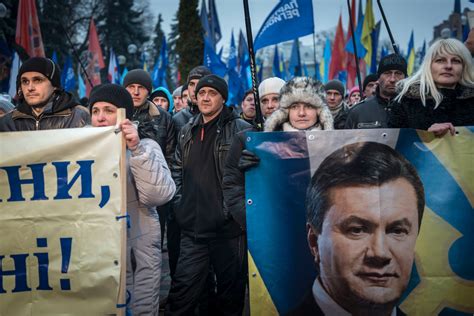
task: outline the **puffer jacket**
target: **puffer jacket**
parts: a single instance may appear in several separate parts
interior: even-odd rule
[[[41,130],[84,127],[83,126],[90,124],[90,115],[88,109],[82,106],[74,99],[73,95],[63,90],[56,90],[53,94],[48,102],[45,106],[43,113],[37,117],[34,114],[31,107],[22,99],[15,110],[0,118],[0,132],[25,131]]]
[[[171,200],[175,192],[175,186],[170,171],[160,148],[156,142],[150,139],[142,139],[137,149],[132,152],[127,151],[127,212],[130,218],[130,226],[127,231],[127,289],[130,293],[130,302],[128,306],[134,315],[159,315],[159,296],[161,269],[161,247],[160,222],[155,207],[162,205]]]
[[[168,163],[170,163],[173,156],[176,145],[176,135],[173,121],[172,120],[171,115],[161,108],[157,106],[150,101],[148,101],[143,105],[134,109],[132,120],[138,122],[138,131],[140,139],[149,138],[155,141],[159,144]]]
[[[173,179],[176,185],[176,194],[173,200],[173,206],[177,222],[180,226],[183,232],[193,236],[194,238],[225,237],[236,236],[242,233],[240,226],[226,214],[223,214],[224,210],[218,210],[222,213],[216,215],[215,210],[209,210],[209,214],[199,214],[199,216],[207,216],[205,223],[213,222],[216,224],[211,227],[203,227],[202,223],[196,214],[183,214],[181,205],[184,171],[189,163],[189,153],[192,142],[193,130],[199,127],[202,115],[198,114],[187,123],[181,130],[178,136],[178,141],[173,162],[171,167]],[[232,142],[238,132],[251,128],[251,125],[240,119],[238,115],[232,108],[224,107],[217,124],[218,128],[214,149],[215,166],[218,177],[218,181],[222,185],[225,164],[228,152]],[[219,231],[215,231],[215,227],[219,227]]]
[[[474,125],[474,88],[470,88],[462,85],[457,85],[455,89],[439,89],[443,96],[443,99],[436,109],[434,108],[435,102],[431,96],[426,96],[426,105],[422,104],[421,99],[419,85],[413,85],[409,89],[400,102],[395,105],[389,115],[389,119],[388,126],[394,128],[412,128],[426,130],[433,124],[450,122],[455,126],[470,126]]]

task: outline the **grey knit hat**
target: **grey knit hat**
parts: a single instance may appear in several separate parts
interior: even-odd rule
[[[147,89],[150,94],[153,90],[152,85],[152,79],[148,72],[142,69],[135,69],[130,71],[129,71],[126,75],[123,81],[123,87],[126,87],[131,84],[139,84],[143,86]]]
[[[265,123],[265,131],[274,131],[276,128],[289,120],[288,112],[291,105],[295,103],[306,103],[317,109],[321,109],[319,116],[319,120],[324,130],[333,130],[333,117],[326,103],[324,87],[323,87],[322,83],[309,77],[294,77],[283,86],[280,91],[279,108],[269,117]]]
[[[326,83],[324,87],[326,92],[329,90],[335,90],[339,92],[344,98],[345,94],[345,89],[344,84],[339,80],[335,79],[330,81],[329,81]]]

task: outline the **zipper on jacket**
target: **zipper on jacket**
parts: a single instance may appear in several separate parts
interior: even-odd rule
[[[36,120],[35,118],[36,124],[36,130],[39,130],[39,120]]]

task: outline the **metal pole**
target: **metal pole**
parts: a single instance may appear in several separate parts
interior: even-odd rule
[[[355,38],[354,25],[352,18],[352,12],[350,4],[350,0],[347,0],[347,4],[349,15],[350,26],[352,35],[352,40],[356,65],[356,70],[360,92],[362,94],[363,91],[362,86],[361,76],[359,66],[359,60],[357,52],[356,43]]]
[[[250,61],[251,74],[252,80],[252,87],[255,99],[256,115],[256,120],[255,120],[258,130],[261,131],[263,130],[263,116],[261,111],[258,90],[258,86],[256,72],[256,66],[254,50],[253,41],[253,37],[251,28],[251,24],[249,11],[248,0],[243,0],[245,17],[246,30],[248,46]]]
[[[393,49],[396,54],[399,54],[399,50],[397,45],[394,40],[392,33],[387,20],[383,9],[381,4],[380,0],[377,0],[377,3],[382,16],[383,21],[388,33]]]

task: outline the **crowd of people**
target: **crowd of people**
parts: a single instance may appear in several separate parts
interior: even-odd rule
[[[162,86],[153,89],[151,76],[138,68],[127,73],[122,84],[103,84],[93,88],[86,106],[80,105],[71,94],[61,88],[59,68],[51,59],[35,57],[25,61],[18,72],[16,106],[2,105],[3,113],[0,119],[0,132],[30,131],[50,129],[109,126],[117,125],[117,112],[120,107],[126,109],[126,119],[120,123],[127,147],[127,211],[132,222],[127,232],[127,290],[131,298],[127,308],[134,315],[158,315],[160,307],[161,250],[166,238],[172,284],[165,307],[165,315],[243,315],[248,279],[245,210],[245,171],[259,164],[260,158],[245,148],[245,132],[257,130],[255,97],[251,89],[245,93],[239,106],[226,106],[228,87],[226,81],[203,66],[197,66],[189,72],[186,83],[171,92]],[[296,77],[286,82],[276,77],[267,78],[259,84],[258,91],[265,132],[389,128],[415,128],[433,132],[438,138],[456,134],[456,126],[474,126],[474,69],[471,53],[465,45],[456,39],[439,39],[430,46],[418,71],[408,78],[406,61],[401,55],[391,54],[380,60],[377,73],[366,76],[361,87],[347,89],[339,79],[323,83],[309,77]]]

